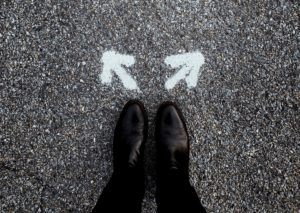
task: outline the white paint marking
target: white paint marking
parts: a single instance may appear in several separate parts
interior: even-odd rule
[[[166,81],[165,86],[166,89],[169,90],[175,87],[175,86],[179,81],[183,79],[186,81],[188,88],[196,87],[200,70],[200,68],[205,62],[204,56],[198,51],[191,53],[187,53],[169,56],[167,57],[166,58],[164,62],[168,65],[170,65],[173,69],[178,68],[180,69],[177,72]]]
[[[133,78],[133,77],[129,75],[126,71],[123,66],[127,67],[132,66],[135,62],[135,60],[133,56],[121,54],[114,51],[105,51],[102,57],[103,69],[103,70],[100,76],[102,84],[111,84],[112,80],[112,72],[114,71],[116,74],[120,79],[123,84],[124,87],[131,90],[139,90],[139,89],[136,82]]]

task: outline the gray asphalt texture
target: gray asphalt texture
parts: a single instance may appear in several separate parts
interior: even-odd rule
[[[150,118],[150,134],[146,149],[147,190],[143,205],[144,212],[155,212],[155,153],[153,135],[153,122],[157,108],[162,101],[172,100],[178,103],[187,121],[191,141],[190,180],[208,212],[298,212],[300,208],[300,154],[299,150],[300,132],[299,108],[300,102],[300,16],[300,1],[281,0],[217,1],[208,0],[198,1],[185,0],[117,1],[44,0],[38,1],[1,0],[0,7],[0,212],[90,212],[112,173],[112,146],[113,130],[122,107],[130,99],[135,98],[145,102]],[[164,89],[166,78],[176,71],[163,64],[165,56],[200,50],[206,60],[196,88],[188,90],[183,80],[171,92]],[[107,49],[136,56],[136,63],[128,70],[137,80],[141,93],[125,90],[118,78],[114,77],[112,86],[102,85],[99,76],[102,69],[101,56]]]

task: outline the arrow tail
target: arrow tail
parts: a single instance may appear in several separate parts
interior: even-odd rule
[[[188,66],[184,66],[171,77],[166,81],[165,86],[166,89],[169,90],[175,87],[175,86],[180,80],[185,79],[187,74],[190,72],[190,68]]]
[[[124,87],[132,90],[138,90],[138,87],[136,81],[128,74],[124,68],[120,67],[117,69],[115,69],[116,74],[118,75]]]

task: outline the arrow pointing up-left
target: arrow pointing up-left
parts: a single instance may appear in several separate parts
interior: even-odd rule
[[[139,90],[139,89],[136,82],[133,78],[133,77],[128,74],[124,68],[124,66],[128,67],[133,65],[135,62],[135,60],[133,56],[121,54],[114,51],[105,51],[102,57],[103,69],[103,70],[100,76],[102,84],[111,84],[112,80],[112,72],[116,72],[115,73],[119,78],[123,84],[124,87],[131,90]]]

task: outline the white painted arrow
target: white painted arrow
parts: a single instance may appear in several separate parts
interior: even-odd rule
[[[114,51],[105,51],[102,57],[103,69],[103,70],[100,76],[102,84],[111,84],[112,80],[112,72],[115,72],[123,84],[124,87],[131,90],[139,90],[139,89],[135,80],[128,74],[124,68],[124,66],[128,67],[133,65],[135,62],[135,60],[133,56],[121,54]]]
[[[169,56],[165,58],[165,63],[175,69],[175,68],[179,68],[179,70],[172,76],[166,81],[165,86],[166,89],[169,90],[175,87],[175,86],[180,80],[185,79],[186,82],[189,89],[190,88],[195,87],[197,84],[200,68],[204,63],[205,61],[204,56],[199,52],[198,51],[191,53],[187,53]]]

